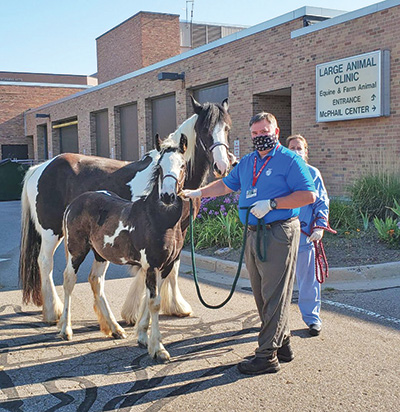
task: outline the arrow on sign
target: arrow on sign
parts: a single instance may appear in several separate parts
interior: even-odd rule
[[[372,107],[373,112],[374,111],[376,110],[376,106],[374,104]]]

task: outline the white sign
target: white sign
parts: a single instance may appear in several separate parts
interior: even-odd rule
[[[234,154],[237,159],[241,158],[240,157],[240,141],[238,140],[234,140]]]
[[[381,50],[322,64],[316,66],[316,116],[317,122],[324,122],[375,117],[389,115],[389,105],[390,101],[389,90],[389,78],[390,60],[389,52]]]

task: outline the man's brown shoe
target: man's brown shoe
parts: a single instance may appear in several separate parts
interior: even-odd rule
[[[280,367],[278,359],[275,353],[269,357],[259,357],[255,356],[247,361],[240,362],[238,365],[238,369],[241,373],[249,375],[255,375],[271,373],[275,373],[279,371]]]
[[[277,355],[279,362],[289,362],[293,360],[294,358],[294,354],[292,348],[291,349],[290,339],[288,338],[283,342],[282,347],[277,350]]]

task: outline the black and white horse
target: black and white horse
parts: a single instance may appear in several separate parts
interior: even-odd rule
[[[136,201],[143,195],[145,190],[157,164],[159,153],[154,149],[148,153],[139,161],[130,163],[111,159],[75,154],[63,154],[29,169],[25,177],[21,200],[22,206],[20,265],[19,274],[23,292],[23,301],[27,303],[32,300],[37,306],[43,306],[43,317],[46,322],[53,323],[59,319],[62,311],[62,304],[56,292],[53,280],[53,255],[63,238],[62,218],[66,208],[74,198],[87,191],[110,190],[125,199]],[[228,138],[231,121],[226,100],[221,105],[210,103],[201,105],[192,98],[192,102],[195,114],[185,121],[167,140],[178,143],[183,132],[187,137],[189,144],[184,156],[188,166],[185,188],[196,189],[203,183],[212,164],[215,173],[222,176],[227,174],[233,157],[228,150]],[[179,257],[163,287],[161,308],[166,315],[188,316],[192,311],[190,305],[183,299],[178,286]],[[134,323],[137,316],[137,299],[128,296],[122,313],[127,322]],[[187,230],[189,219],[182,221],[182,231]],[[134,294],[137,289],[134,284],[130,293]]]
[[[89,280],[94,296],[94,308],[99,320],[101,330],[107,335],[117,338],[126,338],[125,332],[114,317],[107,301],[104,289],[105,274],[110,262],[120,265],[129,265],[140,269],[136,273],[145,287],[140,290],[141,298],[141,311],[137,322],[138,341],[140,345],[148,347],[148,352],[152,357],[162,361],[169,361],[169,355],[161,341],[158,318],[160,307],[160,289],[164,279],[168,276],[181,250],[184,240],[181,228],[181,219],[188,216],[188,203],[178,196],[183,187],[186,170],[186,162],[183,155],[187,147],[187,138],[183,133],[178,146],[161,145],[161,141],[157,140],[156,147],[159,157],[149,184],[148,195],[133,203],[107,191],[87,192],[74,199],[65,211],[63,222],[67,265],[64,274],[64,310],[59,322],[61,338],[72,339],[71,314],[71,295],[76,281],[78,269],[90,250],[94,252],[95,260],[89,276]],[[149,339],[147,333],[150,319],[151,323]]]

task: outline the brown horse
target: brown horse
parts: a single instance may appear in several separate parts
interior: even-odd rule
[[[59,319],[62,311],[62,304],[56,292],[53,280],[53,254],[63,238],[62,218],[66,208],[74,198],[87,191],[110,190],[125,199],[136,201],[142,196],[158,162],[159,153],[154,149],[148,153],[139,161],[131,163],[98,157],[75,154],[62,154],[40,165],[30,168],[25,177],[22,195],[22,224],[20,262],[20,280],[23,290],[23,300],[26,304],[31,300],[38,306],[43,305],[43,314],[45,322],[54,323]],[[185,121],[169,139],[178,143],[182,132],[188,137],[188,148],[184,156],[189,165],[184,188],[197,189],[204,181],[212,163],[215,174],[226,175],[234,157],[228,152],[228,138],[231,121],[226,100],[222,105],[210,103],[201,105],[192,98],[192,102],[195,114]],[[164,313],[179,316],[188,316],[191,312],[191,307],[183,298],[178,287],[177,278],[180,263],[178,258],[167,281],[164,288],[161,306]],[[130,323],[134,323],[137,315],[136,299],[128,296],[123,311],[123,317]],[[183,232],[188,228],[188,218],[181,223]],[[133,285],[132,292],[138,289]]]
[[[168,276],[182,248],[184,239],[182,235],[181,224],[182,218],[187,218],[189,212],[188,203],[178,196],[183,187],[186,170],[186,163],[183,156],[187,147],[187,137],[182,134],[179,146],[161,146],[161,142],[157,140],[156,149],[159,154],[156,168],[150,181],[147,195],[135,202],[128,201],[108,191],[87,192],[74,199],[65,211],[63,222],[67,263],[64,273],[64,309],[59,323],[61,338],[72,339],[71,316],[71,294],[76,281],[78,269],[90,250],[94,251],[95,261],[88,278],[95,298],[94,305],[102,331],[117,338],[126,338],[124,330],[116,321],[107,302],[104,289],[105,273],[110,262],[120,265],[125,264],[139,268],[138,275],[147,289],[138,291],[142,297],[141,312],[137,328],[139,345],[148,346],[149,355],[164,362],[170,358],[162,343],[159,330],[158,315],[160,307],[160,289],[164,279]],[[151,317],[150,338],[146,337]]]

